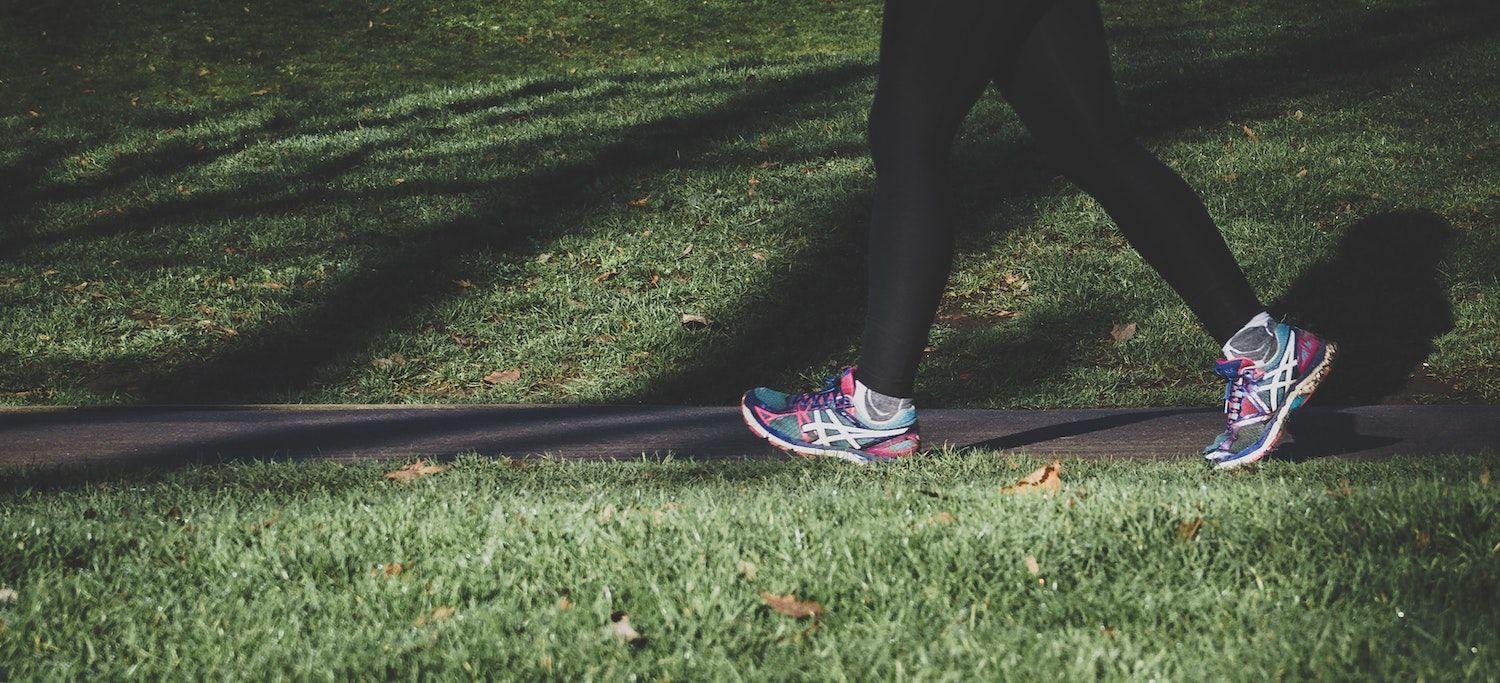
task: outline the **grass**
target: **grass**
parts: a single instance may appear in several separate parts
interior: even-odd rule
[[[0,404],[253,401],[262,402],[729,402],[749,384],[807,384],[855,356],[862,302],[860,250],[873,174],[863,140],[878,41],[879,7],[874,1],[649,3],[426,3],[152,3],[149,7],[97,1],[0,5]],[[1498,89],[1484,76],[1500,68],[1494,3],[1464,0],[1162,5],[1134,0],[1109,3],[1107,20],[1123,100],[1143,140],[1200,190],[1263,297],[1281,311],[1344,342],[1344,363],[1325,393],[1334,402],[1496,400],[1500,395],[1500,289],[1492,259],[1500,250]],[[1055,175],[993,94],[976,109],[955,152],[961,250],[918,389],[923,405],[1030,407],[1207,404],[1218,395],[1203,371],[1215,350],[1184,308],[1122,241],[1097,205]],[[787,305],[789,289],[818,292],[819,308]],[[1135,339],[1113,341],[1112,325],[1137,322]],[[683,313],[708,315],[714,326],[685,328]]]
[[[1485,476],[1500,460],[1487,458],[1406,458],[1383,462],[1271,463],[1254,475],[1216,476],[1191,463],[1065,461],[1058,495],[1001,493],[1039,462],[1016,456],[948,452],[919,464],[872,469],[806,462],[703,464],[681,461],[593,464],[460,458],[445,472],[400,484],[381,477],[388,464],[245,464],[166,471],[6,471],[0,478],[0,585],[18,596],[0,603],[0,674],[7,678],[411,678],[416,676],[627,679],[812,678],[1403,679],[1486,679],[1500,666],[1500,525],[1500,491]],[[819,602],[826,611],[817,621],[780,616],[763,604],[762,591]],[[647,641],[629,647],[604,632],[619,610]]]

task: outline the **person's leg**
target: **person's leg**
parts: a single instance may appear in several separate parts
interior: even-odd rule
[[[1016,59],[995,75],[997,83],[1042,150],[1060,165],[1064,175],[1093,196],[1117,224],[1126,238],[1181,297],[1219,344],[1225,343],[1264,309],[1197,195],[1176,173],[1136,142],[1125,124],[1116,96],[1097,0],[1057,0],[1022,43]]]
[[[879,81],[869,120],[868,137],[877,176],[868,252],[868,305],[857,375],[860,382],[887,397],[909,397],[923,347],[949,272],[953,248],[952,222],[949,213],[947,164],[951,143],[964,117],[992,78],[1004,28],[1003,10],[1012,3],[1001,0],[886,0],[882,28]]]

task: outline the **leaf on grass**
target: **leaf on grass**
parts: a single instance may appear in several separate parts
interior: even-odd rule
[[[1130,323],[1114,324],[1110,332],[1110,336],[1116,341],[1122,342],[1133,338],[1137,332],[1137,324],[1133,322]]]
[[[169,521],[173,521],[179,524],[183,524],[184,523],[182,511],[179,506],[174,505],[165,513],[164,518]]]
[[[638,198],[629,200],[628,204],[633,207],[642,207],[646,206],[649,202],[649,197],[642,197]]]
[[[520,378],[521,373],[519,368],[511,368],[504,370],[497,370],[487,374],[483,378],[484,383],[492,385],[516,383]]]
[[[688,243],[681,252],[679,256],[686,257],[692,253],[694,249],[694,245],[692,243]]]
[[[1307,176],[1309,172],[1307,168],[1301,168],[1295,175],[1300,178]]]
[[[633,628],[630,622],[628,613],[621,611],[616,611],[610,617],[611,622],[607,629],[608,633],[618,640],[630,645],[639,646],[644,644],[645,638]]]
[[[1177,534],[1178,538],[1185,541],[1194,539],[1205,522],[1203,518],[1199,517],[1189,521],[1180,523],[1177,528]]]
[[[926,523],[929,525],[951,524],[956,521],[956,516],[947,511],[940,511],[927,518]]]
[[[0,587],[0,603],[13,603],[17,601],[19,596],[17,591],[8,587]]]
[[[618,275],[618,272],[614,270],[607,270],[598,275],[594,280],[595,283],[602,283],[614,278]]]
[[[424,626],[430,623],[434,623],[447,620],[452,617],[455,612],[455,608],[448,606],[439,606],[429,614],[421,616],[414,622],[416,626]]]
[[[706,315],[691,313],[683,313],[681,316],[681,324],[688,329],[704,329],[714,326],[714,321]]]
[[[1420,531],[1415,531],[1414,542],[1415,548],[1418,553],[1422,553],[1427,550],[1431,543],[1431,536],[1428,532]]]
[[[1019,480],[1012,486],[1001,488],[1003,493],[1029,493],[1033,492],[1056,493],[1061,491],[1060,466],[1059,460],[1037,469]]]
[[[382,568],[382,572],[385,577],[394,577],[400,575],[407,567],[400,562],[393,562],[385,564]]]
[[[557,609],[564,611],[570,610],[573,606],[572,601],[568,597],[564,596],[559,598],[557,605]]]
[[[768,592],[763,592],[759,594],[765,603],[777,612],[785,616],[797,619],[811,617],[816,618],[821,616],[825,610],[820,604],[814,601],[798,599],[795,594],[778,595]]]
[[[253,96],[262,96],[268,94],[272,92],[272,88],[268,87],[264,87],[259,89],[255,90],[250,93]]]
[[[473,287],[473,284],[471,280],[464,278],[452,280],[452,282],[462,289],[469,289]]]
[[[1247,137],[1253,141],[1258,141],[1259,137],[1255,131],[1247,125],[1242,124],[1242,130]]]
[[[1348,478],[1341,478],[1338,483],[1338,488],[1328,490],[1325,492],[1329,497],[1337,499],[1345,498],[1351,496],[1355,491]]]
[[[431,464],[421,458],[403,467],[386,473],[384,478],[395,481],[410,481],[418,478],[443,472],[447,470],[447,466]]]
[[[758,569],[755,564],[746,560],[740,560],[737,564],[737,572],[748,581],[755,581]]]
[[[1035,576],[1040,574],[1041,570],[1038,560],[1036,559],[1034,555],[1027,555],[1024,560],[1027,570],[1031,575]]]
[[[1483,464],[1479,477],[1479,483],[1484,486],[1489,486],[1491,482],[1491,471],[1488,464]]]
[[[1293,112],[1293,118],[1299,120],[1303,119],[1305,117],[1305,113],[1300,109]]]

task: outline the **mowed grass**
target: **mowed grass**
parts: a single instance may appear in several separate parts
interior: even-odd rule
[[[910,465],[865,469],[816,462],[696,463],[680,461],[593,464],[460,458],[445,472],[402,483],[381,476],[396,464],[244,464],[154,472],[6,471],[0,513],[0,582],[15,598],[0,601],[0,674],[7,678],[365,678],[462,677],[640,679],[804,678],[811,679],[1281,679],[1484,680],[1500,667],[1500,491],[1488,478],[1497,458],[1402,458],[1386,462],[1271,463],[1258,472],[1226,477],[1187,462],[1063,462],[1060,493],[1018,495],[1000,490],[1044,461],[984,452],[946,452]],[[761,593],[792,594],[824,608],[817,620],[785,617],[768,608]],[[625,645],[605,630],[619,611],[645,640]]]
[[[419,5],[291,2],[121,4],[94,2],[0,5],[0,404],[253,401],[262,402],[730,402],[751,384],[806,385],[856,356],[863,300],[863,245],[873,174],[863,135],[874,84],[880,5],[869,0],[672,3],[444,2]],[[1144,141],[1199,189],[1260,293],[1275,309],[1344,343],[1343,363],[1323,395],[1336,402],[1500,400],[1500,283],[1497,279],[1500,111],[1500,8],[1488,0],[1156,3],[1107,2],[1106,18],[1125,110]],[[961,249],[918,388],[922,405],[1042,407],[1213,403],[1219,389],[1204,371],[1216,350],[1182,305],[1126,245],[1101,209],[1052,170],[993,92],[970,119],[953,154]],[[1116,342],[1111,328],[1136,322],[1136,337]],[[682,314],[707,315],[712,326],[684,326]]]

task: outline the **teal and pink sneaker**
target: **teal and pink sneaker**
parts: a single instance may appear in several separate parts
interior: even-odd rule
[[[830,379],[821,391],[791,395],[761,387],[747,391],[742,400],[742,415],[746,424],[753,432],[779,449],[803,456],[830,456],[861,464],[892,461],[915,453],[920,445],[915,407],[904,409],[889,420],[878,422],[862,421],[857,415],[855,403],[858,386],[854,378],[854,368],[849,367]]]
[[[1263,366],[1247,358],[1222,359],[1216,364],[1215,373],[1227,381],[1225,396],[1226,430],[1204,449],[1204,457],[1218,469],[1229,469],[1257,462],[1274,450],[1284,434],[1285,425],[1291,413],[1304,404],[1330,372],[1337,347],[1308,332],[1278,322],[1275,328],[1277,344],[1273,362]]]

